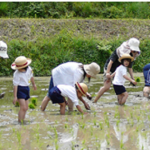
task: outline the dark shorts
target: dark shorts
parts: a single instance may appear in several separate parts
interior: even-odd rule
[[[50,99],[49,94],[50,88],[51,90],[54,86],[53,81],[53,77],[51,75],[50,84],[49,82],[49,87],[47,95]]]
[[[57,86],[54,87],[49,90],[49,96],[53,104],[56,103],[63,103],[64,101],[64,99],[62,95],[61,97],[61,92],[60,91],[57,87]]]
[[[30,97],[30,88],[27,86],[18,86],[17,95],[18,100],[19,99],[23,99],[28,100]]]
[[[113,85],[116,95],[119,95],[125,92],[126,92],[126,90],[124,86],[122,85],[114,85],[113,83]]]

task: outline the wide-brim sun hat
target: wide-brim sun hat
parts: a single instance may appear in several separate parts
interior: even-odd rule
[[[131,59],[131,63],[134,59],[134,58],[128,54],[123,54],[118,60],[120,63],[122,59]]]
[[[140,41],[138,39],[134,38],[130,38],[128,42],[128,44],[131,50],[136,51],[140,53],[141,52],[139,48]]]
[[[88,88],[86,84],[82,83],[79,83],[77,82],[75,83],[81,93],[85,96],[86,96],[87,91],[88,93]]]
[[[25,56],[19,56],[19,58],[18,56],[12,64],[11,67],[13,70],[20,69],[27,67],[32,61],[30,58],[26,58]]]
[[[0,42],[0,57],[5,58],[9,58],[8,54],[7,53],[7,44],[5,42],[1,41]]]
[[[91,76],[91,77],[96,78],[96,76],[100,71],[100,67],[97,63],[93,62],[90,64],[88,64],[83,66],[86,73]]]

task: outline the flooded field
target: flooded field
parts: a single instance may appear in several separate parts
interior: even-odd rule
[[[137,73],[133,75],[136,77],[140,76],[142,81],[135,86],[136,87],[130,85],[127,80],[125,86],[129,94],[129,96],[125,106],[118,106],[116,96],[112,86],[110,90],[102,96],[99,100],[97,104],[93,103],[84,97],[84,99],[89,103],[91,110],[87,111],[84,106],[80,101],[81,106],[83,110],[89,113],[85,115],[81,115],[77,112],[74,106],[74,112],[63,116],[59,115],[59,105],[53,105],[50,101],[47,107],[45,112],[41,112],[40,107],[42,100],[47,93],[50,77],[35,77],[35,82],[37,86],[37,90],[35,92],[31,87],[31,97],[37,97],[38,102],[35,109],[29,109],[27,112],[24,125],[20,125],[17,121],[18,117],[18,113],[19,107],[15,107],[12,103],[13,99],[13,91],[12,78],[0,78],[0,92],[5,92],[5,97],[0,100],[0,150],[122,150],[146,150],[150,149],[150,103],[149,99],[143,97],[142,91],[144,86],[143,73]],[[91,79],[90,85],[88,82],[89,92],[94,98],[99,89],[103,84],[102,75],[98,75],[96,79]],[[87,80],[84,81],[87,83]]]

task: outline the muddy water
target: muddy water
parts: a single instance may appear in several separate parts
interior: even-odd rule
[[[91,110],[85,115],[80,115],[75,109],[73,113],[62,116],[59,115],[59,105],[53,105],[50,101],[45,112],[40,112],[40,105],[45,95],[46,95],[50,78],[48,77],[40,77],[34,78],[37,86],[37,91],[33,91],[31,86],[31,96],[37,97],[38,103],[34,110],[30,109],[28,110],[26,115],[25,124],[23,125],[18,124],[17,120],[19,108],[14,106],[12,103],[13,99],[13,91],[12,78],[0,78],[0,92],[5,92],[5,97],[0,100],[0,150],[65,150],[112,150],[126,149],[129,150],[146,150],[150,149],[150,111],[149,113],[150,105],[149,107],[150,101],[146,98],[142,97],[142,90],[144,85],[142,73],[136,73],[134,77],[141,76],[141,81],[138,85],[134,87],[128,84],[130,82],[126,82],[125,86],[129,94],[129,96],[125,106],[119,106],[117,103],[116,96],[112,87],[108,92],[103,95],[96,105],[90,101],[85,98],[85,100],[91,105]],[[94,97],[99,89],[103,84],[102,75],[98,75],[97,79],[92,79],[90,84],[88,84],[89,89],[89,93]],[[82,103],[80,103],[82,108],[86,111]]]

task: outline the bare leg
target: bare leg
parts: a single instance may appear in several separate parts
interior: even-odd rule
[[[47,106],[49,101],[50,101],[50,98],[47,96],[45,96],[42,102],[41,106],[41,110],[44,111],[46,107]]]
[[[66,103],[64,101],[63,103],[59,103],[60,107],[60,113],[61,115],[65,115],[65,111]]]
[[[107,80],[104,82],[104,86],[101,88],[100,89],[97,94],[97,95],[94,100],[93,103],[96,103],[101,96],[107,91],[108,91],[111,85],[111,80]]]
[[[25,101],[25,99],[19,99],[18,102],[19,100],[20,109],[18,115],[18,122],[23,122],[25,118],[26,112],[28,109],[28,100]]]
[[[68,107],[69,111],[73,111],[73,107],[74,105],[72,101],[68,98],[68,102],[67,100],[68,104]]]
[[[129,93],[125,92],[119,95],[118,96],[118,103],[121,105],[125,104],[127,97],[128,99],[128,94]]]
[[[143,96],[148,98],[149,96],[150,91],[150,87],[146,86],[143,88]]]

